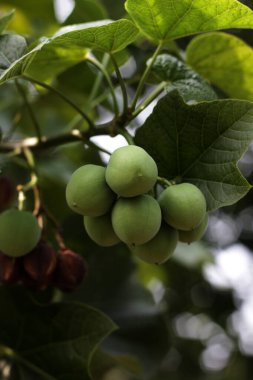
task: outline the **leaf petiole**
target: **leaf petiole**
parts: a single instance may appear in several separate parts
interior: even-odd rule
[[[155,51],[153,55],[149,61],[143,74],[141,78],[138,86],[133,100],[130,108],[133,110],[135,109],[139,98],[145,85],[146,80],[158,55],[160,52],[163,45],[163,44],[164,43],[160,42]]]

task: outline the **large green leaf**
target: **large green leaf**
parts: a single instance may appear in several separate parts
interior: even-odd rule
[[[114,53],[123,50],[129,44],[135,40],[138,34],[138,30],[131,21],[122,19],[114,22],[106,20],[90,23],[80,24],[64,27],[59,30],[52,38],[44,38],[41,43],[21,58],[13,63],[0,77],[0,84],[6,81],[22,75],[26,75],[41,80],[45,80],[54,76],[62,72],[73,65],[86,59],[88,53],[90,48],[100,51],[110,53]]]
[[[206,0],[126,0],[126,8],[128,12],[143,33],[149,38],[156,42],[165,42],[169,40],[198,33],[228,28],[253,28],[253,12],[247,7],[236,0],[213,0],[207,4]]]
[[[247,101],[233,100],[219,100],[191,105],[185,104],[177,92],[166,96],[159,101],[153,112],[136,134],[136,143],[148,151],[155,159],[159,168],[159,174],[171,180],[176,178],[183,181],[194,183],[202,190],[206,197],[208,208],[210,210],[235,203],[247,193],[251,186],[240,173],[237,166],[237,162],[245,151],[253,138],[253,104]]]
[[[199,75],[183,62],[175,57],[168,54],[163,54],[158,56],[152,68],[153,71],[160,80],[167,81],[169,82],[166,88],[167,93],[177,89],[180,94],[186,102],[190,101],[215,100],[217,96],[211,86]]]
[[[253,100],[253,49],[240,39],[231,35],[218,32],[220,33],[212,33],[197,37],[187,46],[187,62],[198,72],[225,92],[232,97],[242,99]]]
[[[15,11],[13,10],[9,12],[8,13],[1,17],[0,18],[0,34],[5,30],[12,18],[13,18],[14,14]]]
[[[69,47],[73,45],[81,47],[89,47],[93,49],[109,53],[114,53],[123,49],[137,38],[139,32],[135,25],[130,20],[122,19],[117,21],[105,20],[83,24],[78,24],[61,28],[53,37],[52,42],[55,47],[64,45]]]
[[[95,350],[104,338],[115,329],[114,323],[102,313],[83,304],[75,303],[55,303],[48,306],[40,306],[32,301],[21,289],[7,290],[1,286],[0,290],[1,310],[0,321],[1,325],[0,338],[0,345],[5,348],[1,350],[2,355],[12,360],[14,367],[14,371],[20,373],[20,378],[30,379],[73,380],[82,380],[88,377],[90,363]],[[31,377],[27,376],[29,371]]]

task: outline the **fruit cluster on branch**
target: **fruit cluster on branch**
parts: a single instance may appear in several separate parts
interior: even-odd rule
[[[154,189],[157,184],[158,176],[157,165],[151,156],[141,147],[130,145],[118,149],[112,154],[107,167],[90,164],[82,166],[73,173],[67,185],[66,192],[66,199],[70,208],[77,213],[83,215],[85,229],[90,238],[100,246],[109,247],[122,242],[126,244],[134,254],[144,261],[155,264],[160,264],[168,260],[176,248],[178,241],[189,243],[200,239],[204,234],[208,220],[205,197],[195,185],[188,183],[175,184],[167,187],[156,199]]]
[[[61,247],[58,253],[42,236],[43,230],[38,221],[38,216],[34,216],[31,212],[17,209],[11,206],[15,193],[15,186],[9,178],[4,176],[0,178],[0,283],[5,284],[21,284],[32,290],[44,290],[53,285],[63,291],[73,291],[79,286],[87,274],[87,265],[84,259],[78,254],[67,248]]]

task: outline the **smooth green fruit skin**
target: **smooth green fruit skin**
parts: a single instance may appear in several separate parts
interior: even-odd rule
[[[195,241],[197,241],[201,239],[205,232],[208,224],[208,215],[206,212],[206,214],[199,226],[198,226],[194,229],[190,231],[178,231],[179,233],[179,240],[182,242],[190,244],[191,243]]]
[[[78,214],[90,216],[94,217],[103,215],[109,211],[113,203],[116,198],[116,194],[110,189],[105,180],[105,168],[99,165],[87,164],[77,169],[72,175],[66,187],[66,200],[69,207]]]
[[[8,210],[0,214],[0,251],[1,251],[8,256],[13,257],[19,257],[25,255],[34,249],[39,241],[41,236],[41,230],[39,226],[36,218],[29,212],[25,211],[21,211],[14,209],[8,209]]]
[[[112,226],[111,219],[111,214],[109,213],[107,214],[102,216],[96,217],[91,217],[85,216],[84,219],[84,225],[87,233],[92,240],[97,244],[104,247],[108,247],[113,246],[119,243],[121,241],[115,233]]]
[[[161,264],[167,261],[171,256],[175,250],[178,242],[178,231],[164,223],[161,227],[157,235],[150,241],[143,245],[137,246],[132,250],[135,255],[140,259],[148,263],[153,264]]]
[[[120,196],[125,197],[132,197],[146,193],[153,187],[157,180],[158,172],[157,165],[151,156],[142,148],[134,145],[122,147],[114,151],[110,158],[106,172],[106,180],[111,189]]]
[[[161,207],[164,220],[171,226],[176,229],[185,231],[189,231],[195,229],[202,221],[206,213],[206,202],[205,198],[203,194],[195,185],[188,183],[181,183],[183,184],[174,185],[170,186],[163,191],[159,196],[158,201]]]
[[[157,201],[149,195],[142,195],[132,198],[121,198],[117,201],[112,210],[112,222],[113,228],[116,234],[120,239],[122,241],[130,246],[140,245],[145,243],[153,238],[159,230],[161,223],[161,210]]]

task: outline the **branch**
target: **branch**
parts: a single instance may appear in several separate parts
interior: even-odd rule
[[[77,130],[73,130],[69,133],[62,134],[57,136],[48,138],[43,136],[40,141],[37,137],[27,138],[21,141],[17,141],[2,143],[0,145],[0,153],[6,153],[19,150],[21,151],[27,148],[32,151],[42,150],[62,145],[68,143],[88,140],[90,137],[100,135],[107,135],[109,132],[109,128],[110,124],[104,124],[92,130],[82,131]]]

